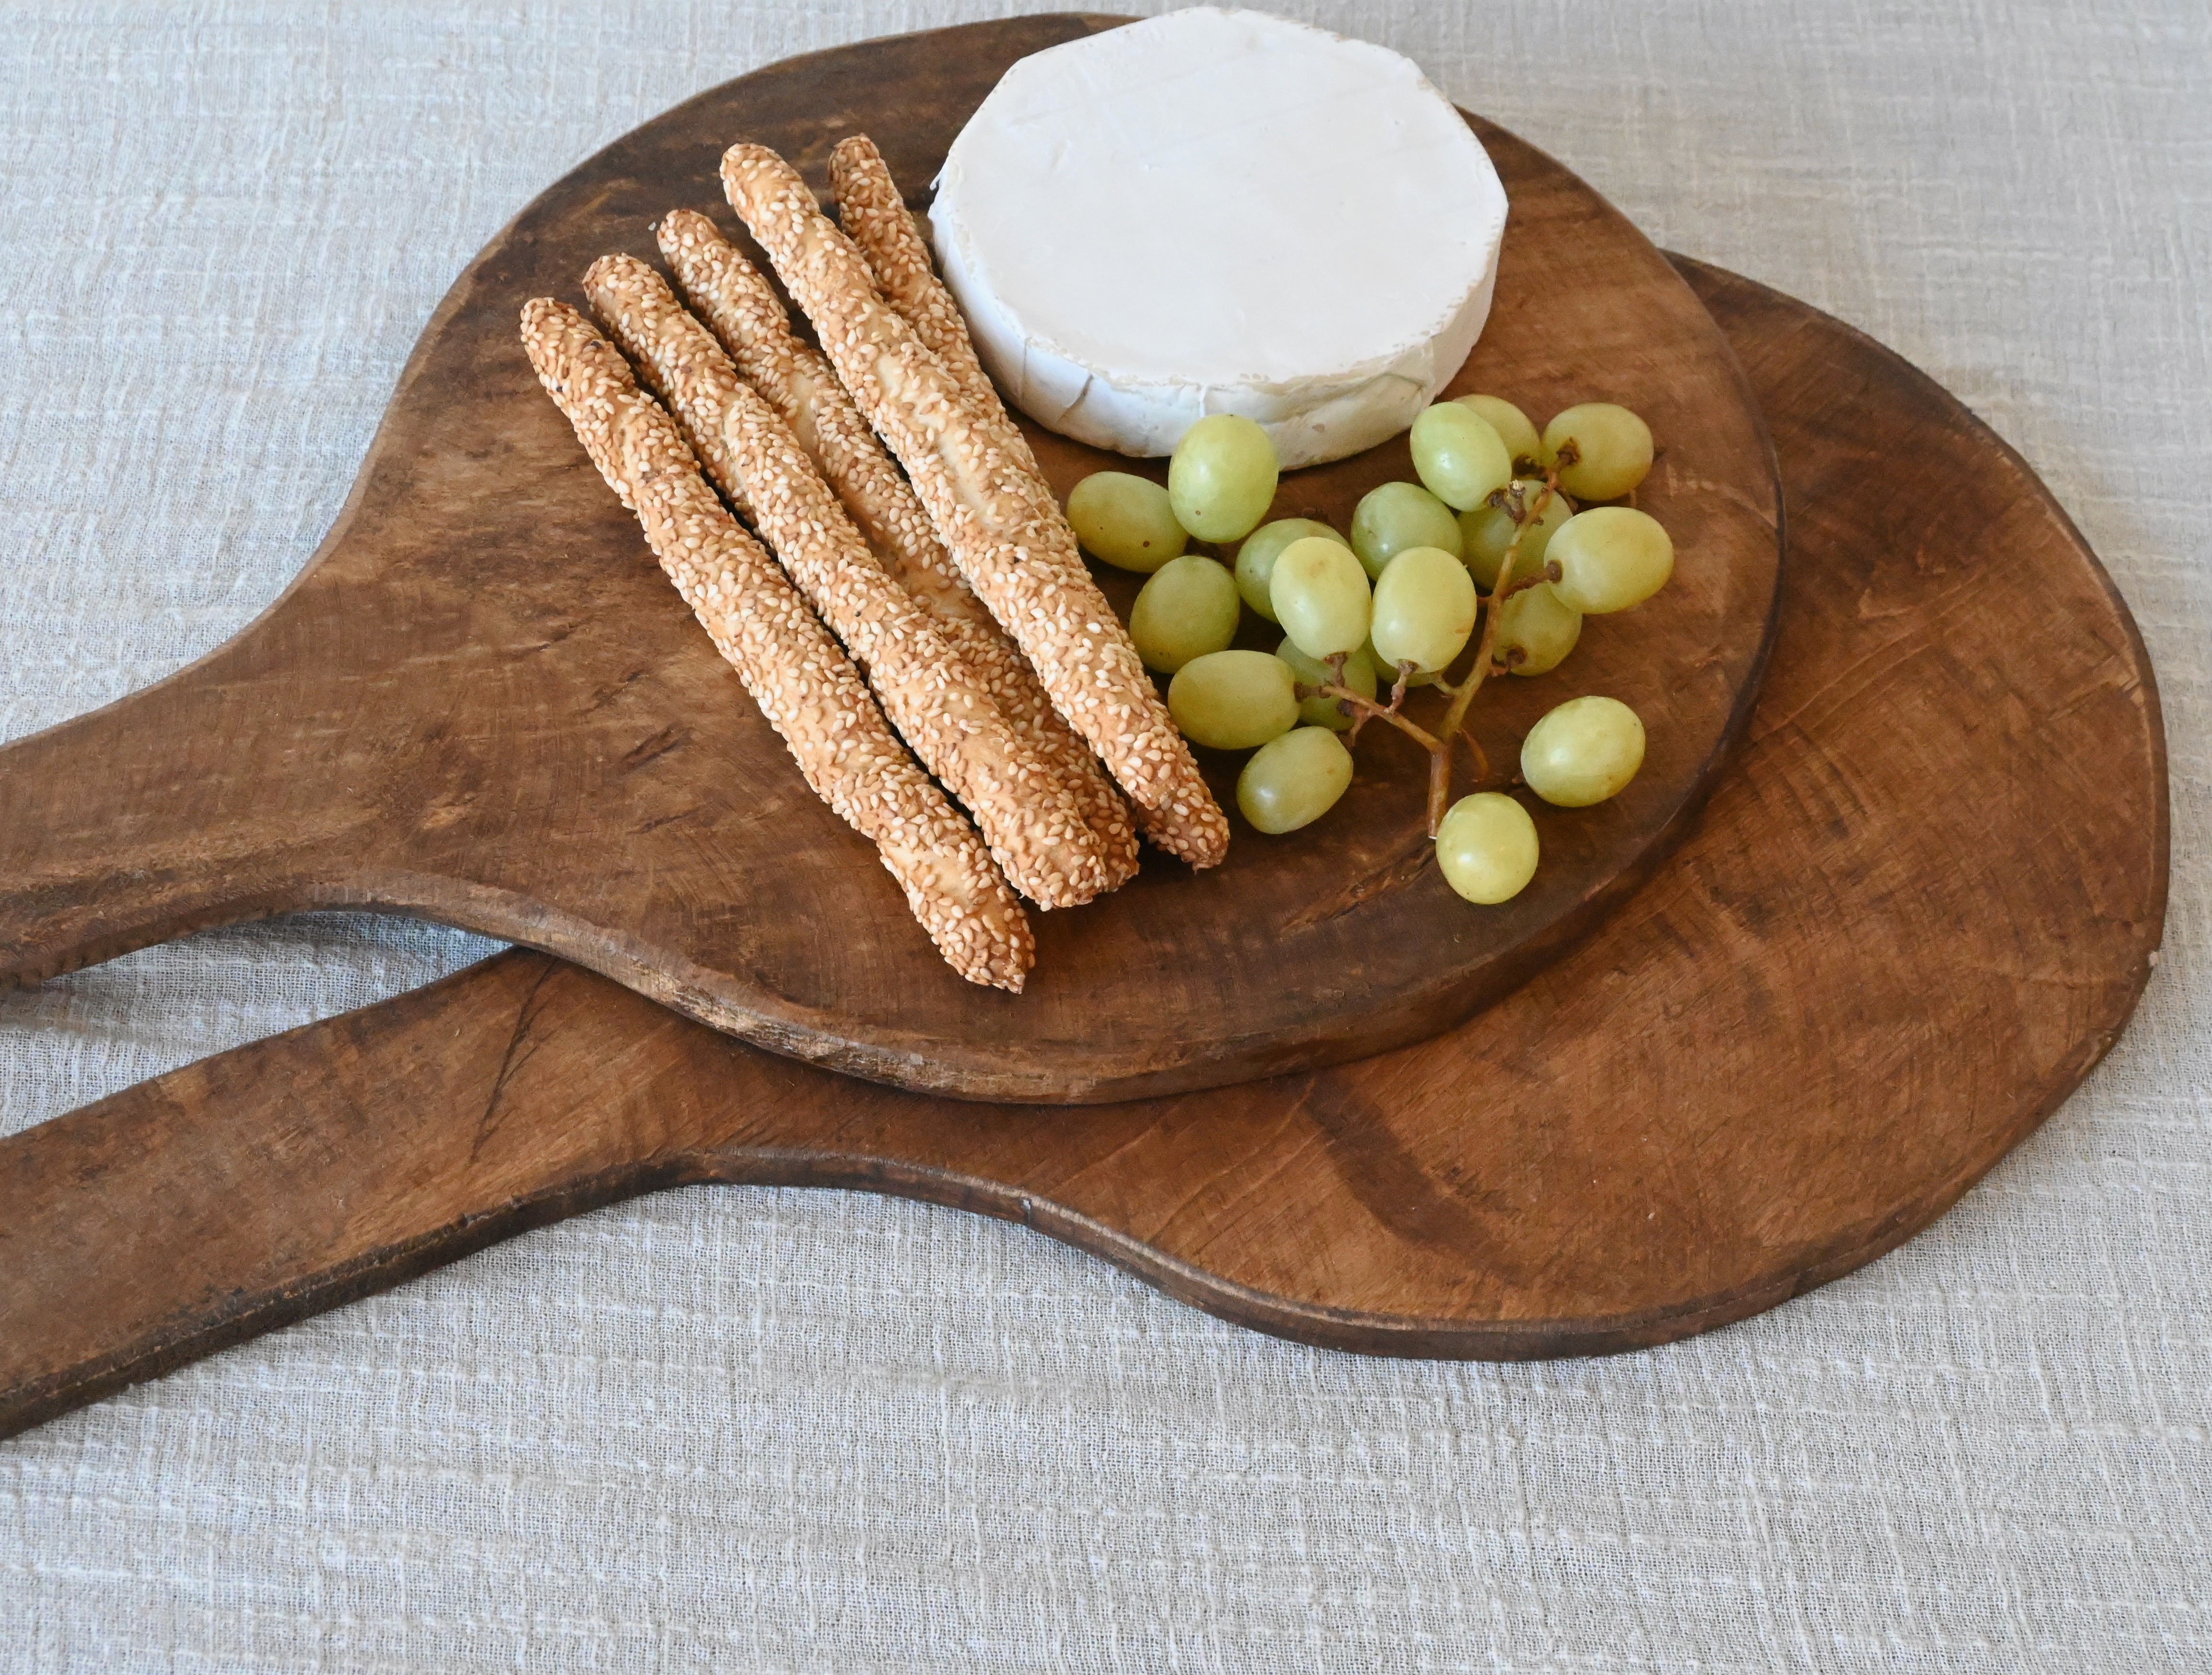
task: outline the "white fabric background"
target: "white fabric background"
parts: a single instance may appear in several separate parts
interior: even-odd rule
[[[1501,119],[1597,183],[1661,241],[1780,285],[1890,342],[1974,405],[2043,472],[2118,576],[2157,659],[2173,754],[2176,857],[2166,959],[2129,1035],[2084,1091],[1939,1227],[1874,1268],[1759,1320],[1663,1351],[1602,1361],[1514,1367],[1365,1362],[1220,1326],[1021,1229],[856,1195],[716,1189],[678,1192],[542,1233],[0,1444],[0,1667],[10,1671],[915,1670],[2177,1671],[2212,1666],[2212,604],[2211,12],[2197,0],[1716,0],[1625,4],[1375,3],[1296,9],[1411,53],[1458,100]],[[453,274],[518,206],[597,146],[693,91],[793,52],[990,12],[955,0],[752,4],[78,5],[15,1],[0,31],[0,736],[41,728],[150,681],[230,636],[283,587],[335,515],[408,346]],[[399,922],[331,916],[202,936],[0,1000],[0,1131],[20,1129],[173,1064],[429,979],[489,945]]]

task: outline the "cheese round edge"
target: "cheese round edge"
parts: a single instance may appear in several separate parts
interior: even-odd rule
[[[1488,319],[1507,204],[1492,162],[1459,113],[1407,58],[1383,48],[1258,13],[1200,8],[1164,15],[1047,50],[1012,65],[950,149],[929,217],[939,262],[988,369],[1016,406],[1048,428],[1097,447],[1139,457],[1168,454],[1190,424],[1209,413],[1241,413],[1267,428],[1285,469],[1348,456],[1403,431],[1462,364]]]

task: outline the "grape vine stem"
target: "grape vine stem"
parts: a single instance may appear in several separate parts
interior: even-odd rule
[[[1356,717],[1352,734],[1355,738],[1358,726],[1370,719],[1383,720],[1407,734],[1433,753],[1444,750],[1440,740],[1405,716],[1395,702],[1389,705],[1382,705],[1340,684],[1329,683],[1315,689],[1318,693],[1347,704]]]
[[[1435,683],[1450,699],[1443,724],[1434,734],[1404,715],[1401,707],[1414,665],[1401,665],[1389,704],[1383,704],[1343,685],[1346,654],[1325,659],[1334,679],[1315,687],[1297,686],[1299,697],[1314,692],[1334,700],[1354,720],[1349,736],[1352,740],[1368,720],[1381,720],[1414,739],[1431,757],[1427,812],[1428,834],[1436,838],[1449,801],[1452,751],[1455,742],[1464,742],[1474,754],[1479,782],[1490,775],[1487,755],[1467,728],[1468,713],[1486,676],[1496,667],[1510,667],[1511,656],[1504,664],[1495,663],[1497,636],[1504,604],[1518,592],[1560,578],[1557,563],[1547,563],[1542,573],[1516,579],[1514,572],[1528,529],[1540,519],[1558,496],[1559,471],[1579,458],[1571,438],[1559,448],[1555,462],[1547,468],[1543,485],[1532,502],[1518,483],[1499,491],[1492,502],[1509,512],[1516,530],[1501,560],[1491,594],[1482,606],[1482,630],[1471,669],[1456,687],[1440,679]]]
[[[1516,484],[1504,490],[1504,506],[1516,524],[1515,533],[1502,558],[1489,600],[1484,606],[1482,630],[1472,668],[1453,693],[1441,732],[1443,740],[1432,753],[1428,801],[1428,831],[1432,839],[1437,836],[1450,799],[1450,741],[1463,734],[1468,711],[1492,668],[1502,608],[1517,589],[1513,572],[1528,528],[1543,516],[1558,493],[1559,471],[1578,457],[1571,440],[1561,447],[1557,459],[1547,470],[1543,488],[1530,503]],[[1476,745],[1479,763],[1485,758]]]

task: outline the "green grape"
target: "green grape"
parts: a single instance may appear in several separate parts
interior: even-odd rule
[[[1276,490],[1279,465],[1272,441],[1261,426],[1249,418],[1225,414],[1204,417],[1184,433],[1170,460],[1169,491],[1175,516],[1184,529],[1198,539],[1218,543],[1238,539],[1252,530],[1266,515]]]
[[[1297,722],[1299,706],[1290,666],[1267,654],[1247,650],[1221,650],[1194,658],[1178,671],[1170,683],[1168,699],[1170,713],[1184,735],[1196,744],[1220,749],[1251,749],[1288,731]]]
[[[1517,466],[1523,461],[1540,466],[1549,464],[1538,429],[1520,408],[1504,399],[1486,394],[1460,396],[1456,400],[1487,421],[1499,436]]]
[[[1503,606],[1492,657],[1516,675],[1534,676],[1547,673],[1561,663],[1577,643],[1583,621],[1582,614],[1561,601],[1551,583],[1515,592]],[[1510,655],[1516,651],[1520,654],[1518,661]]]
[[[1309,538],[1327,539],[1348,546],[1343,537],[1326,523],[1310,519],[1294,518],[1273,521],[1252,532],[1239,548],[1234,566],[1237,588],[1247,605],[1271,623],[1276,620],[1269,594],[1269,585],[1274,563],[1285,547],[1296,539]]]
[[[1199,555],[1186,555],[1169,561],[1148,579],[1138,594],[1129,621],[1130,636],[1146,667],[1172,675],[1193,658],[1224,649],[1233,641],[1238,624],[1240,600],[1231,574],[1216,560]]]
[[[1292,639],[1310,655],[1322,658],[1358,649],[1368,636],[1371,599],[1367,577],[1356,555],[1333,539],[1310,537],[1293,541],[1278,556],[1270,577],[1270,596],[1276,618]]]
[[[1644,421],[1629,409],[1608,403],[1589,403],[1572,406],[1555,417],[1546,428],[1541,440],[1548,455],[1555,459],[1563,442],[1573,439],[1579,459],[1559,471],[1560,484],[1580,501],[1611,501],[1630,493],[1646,477],[1653,460],[1653,436]]]
[[[1462,796],[1443,816],[1436,839],[1437,860],[1448,884],[1465,899],[1480,904],[1498,904],[1517,896],[1534,876],[1539,860],[1538,834],[1529,813],[1509,795],[1492,791]]]
[[[1600,507],[1580,512],[1567,521],[1553,536],[1546,550],[1547,559],[1560,563],[1563,576],[1556,584],[1561,600],[1585,614],[1602,614],[1633,607],[1656,594],[1672,575],[1674,546],[1664,528],[1647,514],[1626,507]]]
[[[1461,561],[1439,547],[1413,547],[1396,554],[1375,584],[1370,642],[1389,667],[1412,661],[1421,673],[1444,670],[1465,647],[1476,619],[1477,599],[1474,581]]]
[[[1352,757],[1335,733],[1323,727],[1306,726],[1287,732],[1261,746],[1247,762],[1237,780],[1237,801],[1249,823],[1265,834],[1282,834],[1306,826],[1328,812],[1341,797],[1354,775]]]
[[[1286,636],[1274,654],[1291,667],[1298,685],[1311,687],[1336,683],[1372,701],[1379,689],[1376,666],[1365,649],[1348,655],[1340,682],[1336,680],[1326,664],[1304,654]],[[1342,701],[1319,694],[1302,700],[1299,711],[1301,722],[1340,732],[1350,729],[1355,719],[1339,707]]]
[[[1498,573],[1516,527],[1505,509],[1486,504],[1460,514],[1459,521],[1464,537],[1462,557],[1479,586],[1486,592],[1495,588]],[[1528,527],[1514,567],[1516,579],[1528,579],[1541,571],[1551,537],[1574,513],[1564,496],[1554,495]],[[1542,480],[1521,479],[1517,485],[1522,491],[1524,507],[1534,507],[1544,489]]]
[[[1406,548],[1422,545],[1436,546],[1457,555],[1462,551],[1462,539],[1458,521],[1451,509],[1417,484],[1396,482],[1382,484],[1364,496],[1356,507],[1352,526],[1352,545],[1370,577],[1378,577],[1389,559]]]
[[[1487,420],[1463,404],[1449,400],[1430,406],[1413,421],[1409,437],[1413,461],[1422,483],[1442,501],[1460,510],[1474,507],[1511,480],[1513,461],[1504,442]]]
[[[1633,710],[1608,696],[1584,696],[1562,704],[1540,718],[1524,740],[1520,759],[1522,777],[1531,790],[1547,802],[1564,807],[1585,807],[1614,796],[1630,783],[1644,761],[1646,741],[1644,728]]]
[[[1066,514],[1084,548],[1109,565],[1139,573],[1152,573],[1184,551],[1188,537],[1176,520],[1167,490],[1150,479],[1121,472],[1100,472],[1082,479],[1069,494]]]

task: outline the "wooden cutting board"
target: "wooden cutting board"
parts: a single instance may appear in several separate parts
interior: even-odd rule
[[[955,132],[1009,62],[1115,20],[1034,17],[868,44],[775,66],[702,95],[634,132],[557,183],[471,265],[425,331],[343,515],[301,580],[240,637],[171,680],[0,752],[0,980],[26,981],[222,920],[339,903],[404,910],[559,953],[702,1020],[790,1055],[893,1083],[977,1099],[1093,1100],[1206,1086],[1358,1056],[1436,1033],[1522,980],[1623,900],[1692,819],[1744,717],[1769,641],[1778,570],[1777,491],[1756,409],[1722,335],[1661,255],[1583,183],[1503,131],[1478,123],[1512,198],[1493,320],[1459,383],[1516,395],[1537,414],[1601,395],[1644,412],[1664,448],[1639,497],[1670,527],[1682,557],[1668,589],[1634,613],[1595,622],[1563,670],[1486,693],[1478,732],[1499,762],[1545,708],[1584,691],[1623,697],[1645,719],[1651,752],[1627,793],[1592,811],[1538,810],[1546,863],[1532,887],[1504,908],[1472,909],[1423,864],[1425,757],[1382,728],[1363,742],[1360,779],[1326,821],[1283,840],[1239,829],[1228,864],[1202,875],[1156,856],[1133,886],[1090,908],[1037,917],[1039,964],[1019,998],[964,984],[940,962],[870,848],[815,801],[533,379],[515,337],[520,304],[539,293],[579,299],[583,268],[608,250],[654,255],[651,221],[672,206],[722,209],[714,168],[729,143],[764,139],[822,180],[830,144],[866,128],[910,188],[925,186]],[[1369,486],[1412,474],[1403,441],[1285,480],[1278,509],[1348,520]],[[1040,442],[1061,490],[1106,457]],[[1239,758],[1207,764],[1226,803]]]
[[[848,1081],[748,1048],[542,953],[507,953],[421,992],[212,1058],[0,1142],[0,1435],[228,1343],[403,1279],[530,1227],[662,1185],[721,1180],[863,1187],[1023,1220],[1228,1319],[1311,1343],[1382,1355],[1502,1358],[1606,1352],[1662,1343],[1754,1313],[1875,1258],[1933,1220],[2081,1083],[2130,1017],[2156,956],[2166,901],[2167,786],[2158,699],[2140,638],[2103,570],[2020,458],[1923,375],[1843,325],[1742,279],[1682,263],[1741,355],[1766,408],[1786,482],[1792,551],[1774,665],[1743,749],[1698,831],[1602,932],[1449,1036],[1366,1062],[1200,1094],[1079,1111],[958,1105]]]

